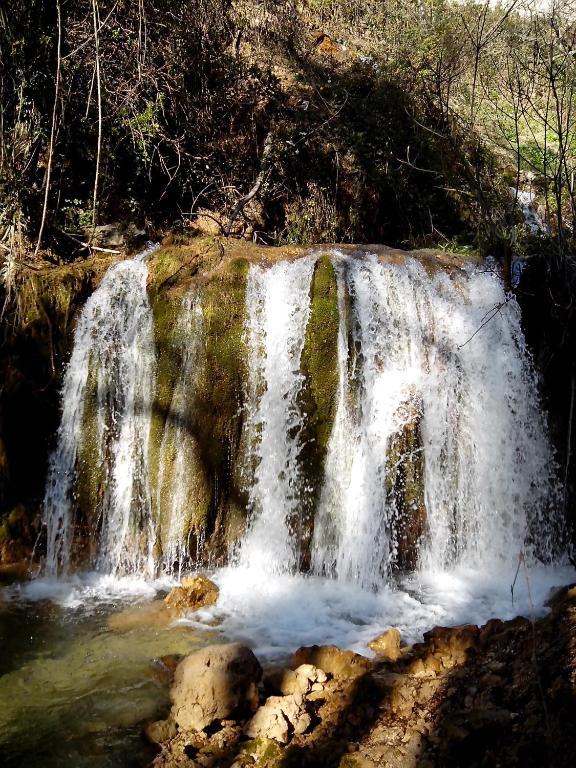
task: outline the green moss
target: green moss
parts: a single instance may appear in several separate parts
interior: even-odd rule
[[[312,279],[310,314],[302,357],[301,366],[305,381],[300,400],[300,406],[305,416],[305,431],[301,456],[305,474],[305,487],[313,490],[304,494],[305,512],[299,523],[301,546],[301,566],[307,568],[313,518],[320,492],[327,447],[333,426],[337,404],[338,370],[337,348],[338,344],[339,317],[336,276],[330,258],[324,255],[317,261]]]
[[[185,274],[186,266],[179,271],[175,279],[164,280],[159,289],[152,288],[152,297],[157,355],[156,390],[151,429],[150,454],[152,493],[162,520],[164,506],[162,502],[171,487],[174,463],[179,452],[186,451],[186,462],[189,467],[187,482],[188,526],[197,533],[205,529],[213,538],[211,549],[226,551],[242,527],[240,518],[245,509],[240,489],[236,487],[233,470],[241,423],[241,397],[243,390],[245,351],[243,339],[246,276],[249,264],[246,259],[238,258],[231,261],[222,269],[206,278]],[[199,291],[203,314],[201,349],[195,374],[194,396],[186,404],[186,412],[178,415],[185,423],[185,432],[176,446],[176,424],[172,423],[171,406],[174,393],[182,368],[182,345],[187,339],[177,339],[177,325],[182,299],[190,289]],[[162,250],[159,267],[157,261],[151,267],[153,287],[158,284],[155,270],[159,268],[166,275],[178,260],[184,264],[191,259],[192,249],[175,247]],[[157,488],[161,480],[166,490]],[[239,513],[231,516],[232,507]]]
[[[242,767],[259,768],[281,768],[285,763],[285,751],[273,739],[260,738],[249,740],[243,745],[235,759],[235,763]]]
[[[332,430],[336,407],[336,396],[338,384],[338,370],[337,353],[339,318],[336,277],[330,259],[324,255],[316,264],[312,283],[311,308],[302,358],[302,368],[307,380],[306,414],[312,428],[319,451],[324,453]]]

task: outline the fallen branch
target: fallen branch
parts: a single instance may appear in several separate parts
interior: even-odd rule
[[[229,237],[234,223],[238,217],[243,211],[244,207],[258,194],[265,180],[268,170],[268,162],[273,146],[273,135],[271,130],[267,135],[264,144],[260,170],[255,183],[249,192],[237,202],[230,216],[229,221],[224,230],[225,237]]]
[[[75,242],[83,248],[90,250],[95,251],[111,254],[116,254],[120,255],[122,251],[100,247],[87,243],[79,239],[73,235],[62,230],[58,230],[59,232]]]

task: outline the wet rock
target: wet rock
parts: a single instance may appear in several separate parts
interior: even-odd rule
[[[363,676],[372,669],[373,665],[369,659],[353,652],[340,649],[335,646],[315,646],[302,647],[296,651],[292,658],[291,666],[294,670],[304,664],[315,666],[334,678],[349,679]]]
[[[182,584],[178,587],[174,587],[166,597],[165,602],[170,613],[177,616],[181,616],[188,612],[192,612],[214,604],[218,600],[219,590],[216,584],[206,577],[202,575],[192,577],[188,577],[182,580]]]
[[[425,633],[424,638],[429,644],[435,655],[441,658],[443,666],[448,668],[457,664],[461,664],[466,661],[468,653],[473,647],[477,645],[480,635],[480,631],[477,625],[463,625],[455,628],[436,627],[429,632]]]
[[[246,725],[244,731],[247,736],[254,738],[261,737],[274,740],[282,744],[288,743],[292,736],[305,733],[311,724],[311,719],[306,709],[305,697],[301,694],[293,694],[288,696],[277,696],[269,697],[265,703],[257,711],[253,717]]]
[[[226,718],[234,714],[252,713],[256,708],[258,701],[257,685],[262,675],[262,669],[258,661],[250,649],[237,643],[209,646],[188,656],[178,665],[174,677],[174,684],[171,690],[172,710],[172,717],[181,728],[201,731],[218,719]]]
[[[395,662],[401,655],[400,642],[401,644],[401,636],[400,632],[397,628],[391,627],[368,644],[369,648],[374,651],[380,660]]]

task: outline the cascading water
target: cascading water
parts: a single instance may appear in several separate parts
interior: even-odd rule
[[[190,536],[193,531],[192,518],[195,501],[201,491],[198,486],[199,447],[192,428],[196,398],[198,372],[202,347],[202,333],[203,315],[200,294],[191,291],[184,299],[178,321],[176,342],[181,354],[180,374],[176,383],[161,443],[157,492],[157,508],[159,516],[162,551],[162,570],[169,574],[174,573],[179,576],[186,567],[190,567],[198,556],[201,547],[202,531],[196,531],[197,543],[196,557],[191,559],[190,546]]]
[[[89,511],[98,537],[95,565],[105,573],[142,572],[153,573],[152,550],[154,541],[148,471],[148,448],[154,386],[155,355],[152,311],[146,291],[147,272],[146,259],[152,251],[152,247],[136,258],[122,261],[111,267],[83,309],[75,331],[73,351],[65,374],[62,392],[62,416],[55,450],[51,456],[44,503],[44,518],[47,530],[46,570],[53,574],[67,570],[71,561],[77,513],[77,484],[79,475],[88,468],[80,466],[82,451],[89,442],[93,464],[90,470],[100,475],[102,491],[95,517],[93,509]],[[95,412],[95,420],[88,421],[89,411]]]
[[[239,564],[267,572],[290,572],[296,568],[298,560],[298,543],[295,533],[302,492],[299,462],[301,444],[300,433],[304,418],[299,408],[298,397],[304,382],[300,366],[310,305],[310,288],[316,258],[311,256],[292,262],[281,262],[267,269],[254,265],[250,266],[246,296],[248,316],[247,332],[249,373],[246,427],[248,431],[248,450],[247,465],[254,468],[249,490],[250,525],[239,552]]]
[[[405,265],[381,264],[375,256],[356,258],[336,254],[335,261],[340,296],[348,289],[352,308],[351,333],[359,354],[356,410],[351,409],[353,378],[348,370],[348,353],[341,310],[339,353],[340,382],[336,420],[328,448],[325,481],[316,518],[312,563],[316,573],[330,573],[368,588],[381,587],[396,560],[398,544],[393,532],[399,512],[386,489],[392,437],[401,430],[407,412],[421,420],[425,505],[428,526],[419,546],[421,568],[440,569],[460,563],[472,566],[509,562],[521,552],[534,553],[535,538],[539,556],[551,556],[555,527],[545,516],[554,490],[554,462],[538,400],[534,376],[524,344],[517,304],[506,297],[498,278],[485,270],[471,270],[451,278],[442,271],[430,278],[418,262],[408,259]]]

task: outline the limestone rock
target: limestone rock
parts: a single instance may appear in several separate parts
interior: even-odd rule
[[[455,665],[464,663],[466,661],[468,652],[476,645],[480,636],[480,629],[475,625],[463,625],[455,628],[437,627],[424,634],[424,640],[430,644],[435,655],[441,658],[444,667],[450,667]]]
[[[176,736],[177,730],[176,723],[171,719],[161,720],[150,723],[144,728],[144,736],[153,744],[160,744],[169,741]]]
[[[313,665],[328,674],[336,678],[347,679],[361,677],[372,669],[372,662],[367,658],[351,651],[346,651],[333,646],[319,646],[315,645],[298,649],[292,658],[291,666],[294,670],[304,664]]]
[[[261,737],[274,740],[285,745],[291,739],[292,735],[301,735],[311,726],[311,719],[306,709],[304,695],[296,693],[288,696],[273,696],[268,698],[264,705],[259,708],[253,717],[247,724],[244,730],[245,734],[253,739]]]
[[[378,636],[368,644],[368,647],[376,653],[379,659],[393,662],[397,660],[401,655],[400,645],[401,641],[401,636],[400,632],[397,628],[391,627],[383,633]]]
[[[279,692],[283,695],[299,694],[306,695],[314,691],[321,691],[328,678],[324,671],[310,664],[303,664],[294,670],[288,669],[278,669],[271,672],[266,675],[265,683],[273,690]]]
[[[240,710],[251,712],[255,711],[258,701],[257,685],[262,675],[262,669],[258,661],[250,649],[238,643],[209,646],[186,657],[176,668],[173,687],[170,694],[172,702],[172,717],[181,728],[201,731],[217,719],[226,718]]]
[[[165,599],[165,602],[170,612],[175,615],[180,616],[189,611],[195,611],[214,604],[218,600],[219,590],[216,584],[206,577],[202,575],[196,576],[183,579],[181,585],[172,589]]]

